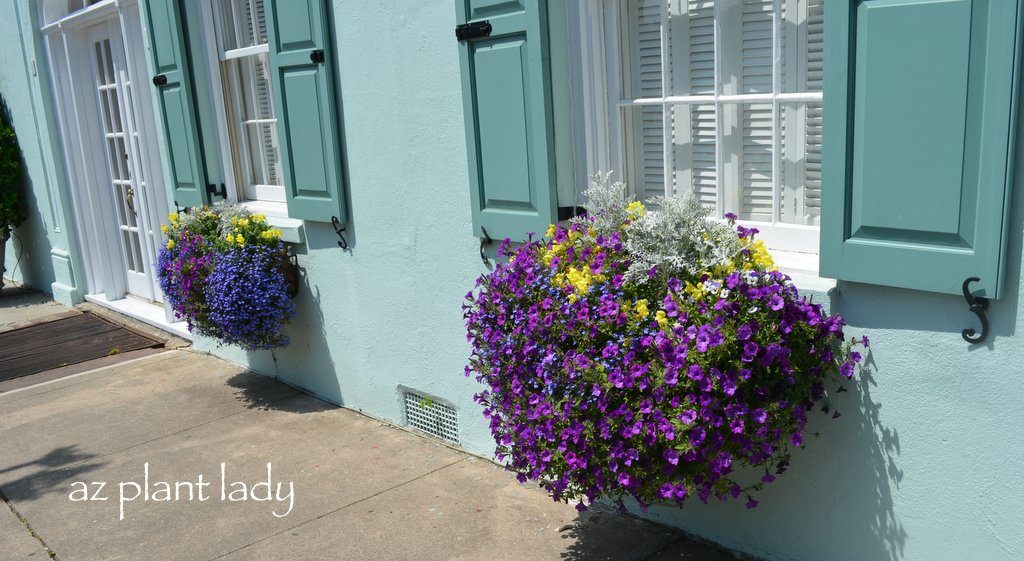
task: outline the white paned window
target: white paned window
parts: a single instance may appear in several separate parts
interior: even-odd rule
[[[731,212],[762,229],[762,236],[773,249],[810,253],[817,252],[820,200],[823,0],[579,0],[577,16],[583,87],[592,91],[603,87],[607,93],[584,96],[586,100],[603,100],[608,109],[584,108],[582,119],[606,119],[603,123],[584,122],[585,130],[607,131],[587,140],[587,154],[610,154],[607,158],[588,162],[588,172],[613,166],[639,198],[692,192],[719,217]],[[589,47],[603,44],[603,54]],[[604,142],[608,148],[588,146]]]
[[[214,16],[224,114],[236,181],[241,191],[240,197],[248,200],[281,202],[285,200],[280,167],[280,152],[269,72],[267,34],[263,0],[218,0],[214,6]]]

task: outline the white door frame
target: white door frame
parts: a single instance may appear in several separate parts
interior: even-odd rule
[[[158,228],[167,215],[168,205],[160,162],[152,102],[147,83],[142,23],[137,0],[105,0],[46,25],[42,29],[48,65],[54,87],[54,102],[57,112],[75,216],[75,225],[82,246],[86,294],[101,295],[107,301],[122,299],[128,291],[119,243],[115,230],[109,226],[117,223],[104,146],[94,139],[102,138],[103,131],[92,72],[91,49],[86,39],[88,29],[104,23],[109,26],[112,47],[121,53],[125,64],[124,75],[120,79],[131,88],[123,92],[129,103],[122,103],[121,114],[126,126],[126,148],[130,154],[132,180],[138,212],[143,213],[154,231],[150,237],[145,231],[141,241],[149,247],[142,251],[149,266],[149,278],[155,298],[160,298],[155,268],[156,252],[160,238]],[[131,120],[137,124],[136,136],[132,135],[128,124]]]

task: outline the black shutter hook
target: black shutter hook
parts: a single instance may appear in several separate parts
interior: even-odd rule
[[[975,314],[978,318],[981,324],[981,334],[976,336],[976,331],[972,328],[967,328],[962,331],[962,336],[964,340],[972,344],[978,344],[984,341],[988,336],[989,324],[986,313],[989,301],[987,298],[973,295],[970,291],[969,285],[973,282],[981,281],[979,277],[970,277],[964,280],[962,287],[963,295],[969,306],[969,311]]]
[[[485,265],[490,265],[489,261],[485,254],[485,249],[487,245],[493,242],[493,239],[489,235],[485,227],[481,226],[481,230],[483,235],[480,240],[480,245],[479,250],[480,256],[482,260]]]

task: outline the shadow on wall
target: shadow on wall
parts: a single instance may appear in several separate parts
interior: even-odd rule
[[[6,267],[4,277],[14,280],[28,287],[50,292],[52,283],[55,279],[53,267],[49,254],[50,242],[47,236],[48,226],[40,211],[48,203],[39,199],[42,189],[37,190],[33,184],[29,167],[22,152],[20,157],[22,170],[21,179],[21,195],[27,217],[21,224],[13,229],[5,257]]]
[[[322,399],[338,405],[344,405],[335,365],[329,344],[320,284],[312,284],[310,272],[305,268],[310,261],[310,253],[319,250],[342,252],[337,245],[338,238],[330,225],[307,222],[305,226],[306,244],[293,246],[299,258],[300,288],[294,301],[298,313],[286,329],[291,342],[288,347],[267,351],[247,352],[242,360],[251,368],[309,392]],[[322,283],[331,276],[319,270],[315,278]],[[346,237],[350,245],[354,244],[354,235],[350,224]],[[256,397],[253,402],[258,403],[260,398]]]
[[[846,391],[837,394],[832,404],[842,415],[833,420],[831,413],[811,415],[809,429],[823,437],[808,439],[805,449],[795,452],[790,469],[756,497],[761,505],[754,509],[746,509],[743,500],[718,501],[713,499],[706,505],[692,496],[681,509],[671,505],[654,505],[644,514],[633,501],[627,501],[630,512],[680,528],[732,550],[767,559],[870,559],[874,561],[900,561],[908,536],[896,513],[893,496],[904,476],[897,463],[901,448],[898,431],[882,424],[882,405],[871,396],[878,383],[871,372],[875,367],[869,353],[865,371],[857,384],[846,384]],[[602,532],[578,531],[567,559],[605,559],[603,552],[607,547],[607,539]],[[759,478],[762,472],[735,473],[739,480]],[[577,517],[577,527],[585,527],[589,513]]]

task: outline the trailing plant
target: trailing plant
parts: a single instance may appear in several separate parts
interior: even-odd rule
[[[285,333],[285,325],[296,314],[280,264],[286,250],[280,240],[281,232],[268,224],[264,215],[228,207],[201,207],[183,216],[176,213],[169,214],[169,224],[161,227],[168,241],[158,256],[158,275],[163,293],[177,316],[186,320],[190,331],[250,350],[268,349],[289,345],[289,340]]]
[[[654,501],[682,502],[688,497],[746,498],[748,507],[756,506],[755,494],[787,469],[792,449],[803,447],[809,412],[828,408],[829,395],[854,375],[861,356],[853,347],[869,341],[844,341],[844,321],[801,296],[789,278],[776,270],[755,229],[713,220],[692,200],[659,200],[660,211],[623,197],[623,187],[598,175],[589,192],[588,216],[549,229],[545,237],[514,247],[506,239],[500,250],[509,260],[478,280],[463,309],[473,354],[465,371],[486,386],[475,398],[482,406],[497,444],[496,453],[522,480],[539,480],[555,499],[575,502],[580,510],[599,498],[633,497],[643,506]],[[755,478],[739,466],[761,470]]]

